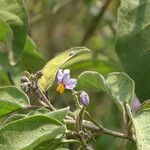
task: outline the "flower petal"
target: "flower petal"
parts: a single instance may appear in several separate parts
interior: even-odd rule
[[[70,89],[70,90],[74,89],[77,83],[77,80],[75,79],[69,79],[69,80],[66,85],[65,87],[66,89]]]
[[[70,78],[70,70],[69,69],[65,69],[63,72],[63,83],[66,84],[69,82]]]
[[[57,79],[58,83],[61,83],[63,79],[63,70],[61,69],[59,69],[57,75]]]

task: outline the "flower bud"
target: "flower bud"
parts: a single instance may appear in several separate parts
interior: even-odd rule
[[[35,75],[38,79],[41,78],[42,74],[43,74],[41,70],[37,72],[36,73]]]
[[[80,100],[83,105],[86,106],[88,105],[90,101],[89,96],[85,91],[81,91],[80,94]]]
[[[21,83],[28,82],[29,81],[28,77],[24,76],[21,78]]]

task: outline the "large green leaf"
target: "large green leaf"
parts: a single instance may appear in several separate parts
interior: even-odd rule
[[[30,72],[35,72],[39,70],[43,67],[45,63],[44,59],[40,53],[38,52],[34,42],[33,42],[31,38],[27,38],[26,45],[22,55],[21,61],[25,67],[26,70]]]
[[[10,116],[5,120],[4,121],[2,124],[3,127],[4,125],[16,120],[26,117],[29,117],[35,115],[44,115],[55,119],[62,122],[63,120],[66,116],[69,110],[69,107],[67,107],[65,108],[59,109],[51,112],[51,111],[45,108],[40,108],[35,111],[33,111],[33,110],[26,115],[27,114],[13,114]]]
[[[4,87],[0,87],[0,117],[7,114],[20,109],[25,107],[29,105],[30,103],[28,98],[26,94],[22,91],[16,87],[12,86],[6,86]]]
[[[150,148],[150,133],[149,135],[150,131],[150,106],[149,109],[141,111],[139,113],[134,116],[132,115],[130,107],[127,104],[128,113],[130,117],[130,118],[132,121],[135,133],[136,143],[137,150],[149,150]]]
[[[150,64],[150,12],[150,0],[121,0],[121,4],[118,13],[118,21],[117,38],[115,48],[119,58],[126,72],[135,82],[136,87],[135,90],[138,97],[141,101],[143,101],[149,98],[150,98]]]
[[[0,0],[0,19],[7,23],[12,31],[11,32],[8,29],[8,27],[0,22],[0,28],[2,28],[6,31],[3,32],[3,41],[7,39],[5,38],[8,36],[8,32],[10,32],[11,35],[10,35],[7,43],[7,47],[9,51],[10,61],[13,64],[15,64],[20,58],[22,54],[24,47],[25,47],[27,30],[28,19],[27,14],[25,7],[23,3],[23,1],[17,0]],[[7,35],[5,35],[6,33]]]
[[[46,64],[42,70],[43,75],[42,76],[39,80],[38,83],[40,88],[44,91],[49,89],[52,85],[55,79],[56,74],[59,68],[66,62],[73,57],[79,54],[79,53],[90,52],[90,50],[84,47],[77,47],[73,48],[60,54],[51,60]]]
[[[128,103],[130,103],[133,98],[134,94],[134,83],[132,79],[128,77],[125,73],[119,72],[112,73],[108,74],[105,78],[100,74],[96,72],[88,71],[84,71],[78,78],[78,88],[84,90],[88,89],[92,90],[97,89],[95,90],[100,90],[106,92],[115,102],[118,106],[118,107],[121,111],[124,110],[124,101],[126,101]]]
[[[54,140],[56,136],[57,136],[64,133],[66,129],[61,123],[52,118],[48,117],[44,115],[36,115],[23,119],[22,119],[12,122],[0,129],[0,149],[14,150],[27,149],[32,149],[42,142],[49,140]]]

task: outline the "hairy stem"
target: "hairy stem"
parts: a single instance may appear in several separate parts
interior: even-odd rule
[[[82,130],[82,125],[84,117],[84,115],[86,107],[84,105],[79,114],[79,130]]]
[[[42,97],[42,100],[45,101],[43,102],[47,104],[49,108],[53,111],[56,110],[47,98],[44,94],[39,88],[38,90]]]
[[[76,91],[72,90],[73,97],[77,108],[81,109],[81,108],[78,98],[78,94],[77,96],[78,93]]]
[[[135,142],[134,139],[133,139],[126,134],[114,131],[104,128],[102,125],[98,125],[101,127],[98,127],[94,124],[89,121],[85,120],[83,120],[83,124],[82,124],[84,128],[86,128],[94,131],[98,133],[96,134],[104,134],[109,135],[114,137],[118,137],[123,139],[127,139],[133,142]],[[66,119],[64,121],[66,124],[75,125],[76,122],[74,120],[70,120]]]

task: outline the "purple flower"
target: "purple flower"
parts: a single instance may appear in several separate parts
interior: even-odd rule
[[[132,107],[133,112],[136,112],[139,108],[141,105],[140,101],[136,98],[134,98],[131,104],[131,109]]]
[[[90,101],[89,96],[85,91],[81,91],[80,94],[80,100],[83,105],[86,106],[88,105]]]
[[[59,69],[57,75],[58,86],[56,90],[58,92],[61,94],[63,94],[65,89],[73,90],[75,87],[77,83],[77,80],[72,78],[70,78],[70,70],[68,69],[64,69],[66,70]]]

